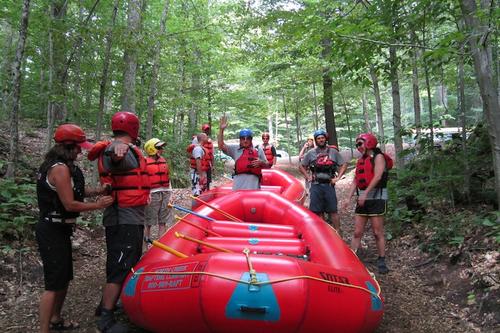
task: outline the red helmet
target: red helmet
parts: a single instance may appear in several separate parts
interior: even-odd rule
[[[202,131],[205,132],[210,130],[210,125],[208,124],[203,124],[201,128]]]
[[[362,133],[357,136],[356,141],[360,139],[363,140],[367,149],[373,149],[377,146],[378,142],[377,138],[371,133]]]
[[[78,126],[74,124],[63,124],[56,129],[54,133],[54,140],[56,143],[73,144],[77,144],[83,148],[88,150],[93,145],[86,140],[86,136],[83,130]]]
[[[137,139],[139,131],[139,119],[135,114],[130,112],[122,111],[123,112],[118,112],[114,114],[112,118],[111,125],[112,131],[122,131],[128,134],[133,140]]]

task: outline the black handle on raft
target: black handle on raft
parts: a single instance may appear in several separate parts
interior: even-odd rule
[[[240,311],[245,313],[264,314],[266,314],[268,310],[268,307],[266,306],[253,307],[244,305],[240,305]]]

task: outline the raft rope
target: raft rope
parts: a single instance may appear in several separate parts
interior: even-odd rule
[[[190,225],[206,233],[206,234],[218,237],[223,237],[223,236],[215,232],[198,225],[193,222],[189,221],[183,217],[181,217],[177,215],[175,215],[175,219],[180,220],[180,221]]]
[[[331,281],[316,277],[305,275],[294,276],[286,278],[259,282],[246,281],[219,274],[207,272],[200,271],[196,272],[137,272],[132,268],[131,270],[134,276],[143,275],[170,275],[174,276],[179,275],[179,276],[192,275],[203,275],[243,284],[249,285],[260,286],[276,284],[300,279],[311,280],[328,284],[332,285],[336,285],[349,288],[357,289],[365,292],[381,300],[381,295],[380,297],[381,290],[378,282],[370,271],[370,273],[376,285],[377,292],[374,292],[366,288],[360,286]]]
[[[212,248],[219,251],[227,253],[233,253],[233,251],[226,249],[210,243],[209,242],[205,242],[191,237],[178,232],[174,232],[175,236],[178,238],[184,239],[189,241],[194,242],[200,245],[203,245],[207,247]]]
[[[228,213],[221,209],[216,207],[197,197],[191,195],[190,197],[195,200],[212,209],[218,212],[224,216],[228,218],[233,221],[238,222],[242,222],[244,221]]]
[[[254,285],[259,282],[258,281],[256,272],[253,267],[249,256],[250,250],[247,248],[246,247],[243,251],[243,252],[245,255],[249,270],[250,278],[250,284]]]

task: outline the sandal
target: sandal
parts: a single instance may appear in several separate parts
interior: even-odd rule
[[[61,318],[60,321],[56,322],[50,322],[50,328],[51,330],[62,331],[77,329],[80,327],[78,323],[70,321],[67,321]]]

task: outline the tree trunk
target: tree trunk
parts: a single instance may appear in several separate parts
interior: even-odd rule
[[[282,95],[283,106],[285,118],[285,124],[287,136],[287,148],[288,152],[290,152],[291,142],[291,135],[289,130],[288,121],[288,114],[286,104],[286,100],[284,92]]]
[[[333,144],[338,146],[338,141],[336,131],[334,112],[333,101],[333,81],[330,72],[330,66],[324,67],[322,72],[323,86],[323,99],[325,120],[326,130],[329,134],[329,138],[328,140],[329,144]],[[330,62],[330,57],[332,49],[332,45],[331,39],[325,38],[322,43],[323,48],[322,51],[322,57],[325,62],[328,63]]]
[[[99,104],[99,108],[97,117],[96,132],[96,140],[100,140],[102,132],[103,126],[103,120],[105,105],[105,98],[107,94],[107,84],[109,81],[109,68],[111,57],[111,51],[113,40],[113,30],[115,25],[118,8],[119,0],[115,0],[113,9],[112,18],[112,23],[108,30],[106,34],[105,41],[105,52],[103,62],[103,68],[100,81]]]
[[[2,83],[1,85],[2,89],[2,120],[9,114],[10,108],[10,103],[9,103],[11,91],[12,66],[11,65],[12,57],[11,52],[13,41],[13,32],[11,27],[8,22],[4,21],[1,24],[5,34],[5,39],[4,46],[2,54],[1,73]]]
[[[316,85],[314,81],[312,85],[313,89],[313,93],[314,109],[314,116],[315,114],[314,121],[314,129],[318,129],[319,127],[319,123],[318,125],[319,120],[318,111],[318,104],[316,90]]]
[[[464,66],[464,46],[462,43],[458,57],[458,73],[457,77],[458,97],[458,103],[460,114],[461,115],[460,119],[462,130],[462,160],[464,167],[463,166],[464,174],[464,182],[463,189],[466,200],[470,203],[470,166],[468,161],[467,148],[467,138],[466,134],[467,116],[465,101],[465,89]]]
[[[372,81],[374,95],[375,99],[376,109],[377,130],[381,145],[382,150],[385,151],[385,138],[383,121],[383,117],[381,99],[379,86],[377,73],[373,65],[370,65],[370,73]]]
[[[420,53],[419,49],[415,47],[412,51],[412,78],[413,98],[414,116],[416,133],[416,137],[417,141],[418,141],[421,130],[421,115],[420,94],[419,79],[418,64],[418,60],[420,56]],[[411,34],[412,38],[412,41],[415,45],[418,41],[416,35],[413,31]]]
[[[369,120],[369,114],[367,106],[367,99],[366,94],[364,91],[362,94],[362,106],[364,121],[364,131],[368,133],[372,131],[371,128]],[[347,109],[346,111],[346,116],[347,114]],[[344,100],[344,104],[345,106],[345,102]]]
[[[128,3],[127,22],[127,26],[129,41],[128,45],[124,51],[124,63],[125,65],[123,82],[122,105],[122,111],[136,112],[135,84],[137,67],[137,46],[139,42],[140,20],[141,2],[140,0],[129,0]]]
[[[479,14],[475,0],[461,0],[460,3],[463,16],[467,27],[471,32],[468,39],[471,49],[473,57],[476,76],[482,98],[484,112],[486,116],[493,158],[495,179],[495,186],[497,197],[497,210],[499,210],[500,204],[500,115],[499,98],[496,84],[493,79],[494,75],[493,73],[491,41],[492,36],[489,25],[490,18]],[[494,6],[494,2],[487,1],[483,0],[481,3],[484,13],[493,13],[495,8],[488,8]]]
[[[150,90],[148,98],[147,109],[147,118],[146,135],[148,139],[153,137],[153,124],[155,104],[155,100],[157,96],[157,87],[158,81],[160,56],[162,49],[162,45],[161,40],[166,31],[166,22],[168,13],[169,5],[169,0],[166,0],[164,6],[161,19],[160,26],[160,33],[155,44],[153,60],[153,66],[151,76],[151,81]]]
[[[351,154],[351,158],[353,158],[354,154],[353,148],[354,144],[352,139],[353,135],[351,131],[350,122],[349,112],[345,98],[345,97],[342,93],[342,98],[346,119],[346,123],[348,132],[349,140],[349,145]],[[366,106],[366,96],[364,92],[363,94],[363,107],[365,110]],[[369,122],[368,124],[368,128],[366,128],[366,132],[371,132],[371,130],[369,127]],[[340,149],[340,145],[338,148]]]
[[[398,75],[398,61],[395,47],[391,46],[389,49],[390,59],[390,67],[391,83],[392,91],[393,113],[394,141],[395,154],[397,167],[401,169],[404,167],[403,160],[401,157],[401,153],[403,149],[402,139],[401,132],[401,112],[400,91]]]
[[[29,20],[30,4],[30,0],[24,0],[23,4],[19,34],[19,39],[16,51],[16,55],[13,67],[13,80],[12,84],[13,88],[13,100],[12,111],[10,117],[10,148],[9,157],[6,174],[4,175],[8,178],[14,178],[17,165],[19,136],[18,130],[20,102],[21,82],[21,66],[23,61]]]

